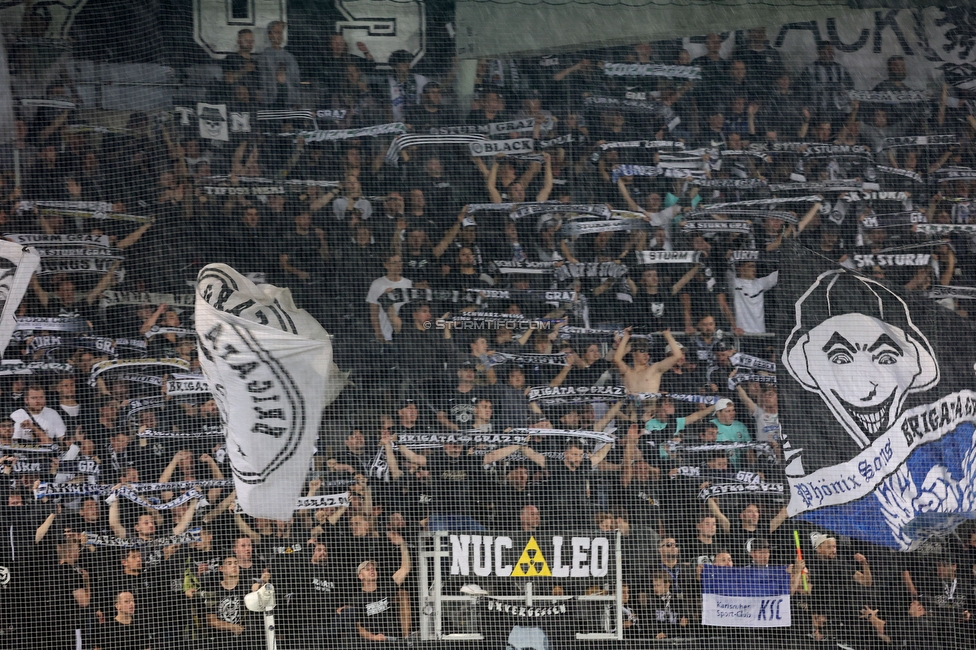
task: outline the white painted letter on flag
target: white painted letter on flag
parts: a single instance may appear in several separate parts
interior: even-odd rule
[[[333,365],[330,336],[312,316],[294,305],[289,290],[267,285],[257,285],[224,264],[212,264],[203,268],[198,275],[195,324],[198,333],[201,369],[210,386],[227,430],[227,454],[233,471],[238,503],[250,516],[280,520],[290,519],[308,471],[323,408],[333,401],[343,387],[343,376]]]
[[[764,628],[769,627],[789,627],[791,623],[790,596],[790,576],[784,566],[759,567],[726,567],[704,566],[702,576],[702,624],[707,626]]]

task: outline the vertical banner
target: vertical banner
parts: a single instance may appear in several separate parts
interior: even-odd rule
[[[924,297],[902,294],[878,279],[833,265],[796,244],[790,247],[780,286],[785,304],[796,304],[784,350],[778,382],[784,402],[781,420],[785,436],[783,449],[790,489],[788,512],[840,533],[901,550],[914,550],[930,537],[943,534],[976,514],[976,466],[974,369],[976,330],[970,322]],[[899,255],[878,255],[869,264],[893,278],[904,277],[906,269],[899,266]]]
[[[785,566],[755,567],[719,567],[704,565],[702,575],[702,625],[709,626],[755,628],[789,627],[791,623],[790,590],[790,578]]]
[[[29,286],[30,280],[40,263],[40,257],[35,249],[6,241],[0,241],[0,301],[2,305],[0,312],[0,358],[4,353],[16,326],[16,312]]]
[[[329,335],[314,318],[294,305],[289,290],[267,285],[257,285],[228,266],[214,263],[203,268],[198,275],[195,324],[198,335],[201,366],[227,429],[227,452],[234,476],[238,502],[245,513],[255,517],[286,520],[292,515],[310,464],[323,408],[333,401],[341,390],[343,378],[332,362],[332,348]]]
[[[0,32],[0,145],[14,142],[16,126],[14,116],[13,97],[7,57],[3,34]]]

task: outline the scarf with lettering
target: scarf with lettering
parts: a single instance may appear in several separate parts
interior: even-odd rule
[[[775,373],[776,371],[776,366],[775,362],[743,353],[738,352],[732,356],[730,360],[733,366],[739,368],[745,368]]]
[[[141,438],[170,438],[174,439],[195,438],[221,438],[226,437],[226,430],[220,425],[206,426],[200,431],[179,431],[181,432],[147,429],[140,431],[135,435]]]
[[[192,308],[194,305],[195,295],[191,293],[185,294],[158,293],[130,291],[107,290],[101,295],[100,306],[105,307],[120,305],[155,305],[166,304],[170,307]]]
[[[111,535],[88,532],[84,533],[86,545],[97,546],[107,546],[132,549],[161,548],[167,546],[186,544],[200,541],[200,528],[193,528],[183,534],[158,537],[151,540],[143,540],[139,538],[122,539]]]
[[[697,263],[701,255],[701,251],[684,250],[686,251],[671,251],[649,250],[647,251],[635,251],[635,255],[639,264],[646,265],[651,264],[674,263]]]
[[[743,373],[738,373],[733,377],[729,377],[728,382],[728,388],[730,391],[735,389],[739,384],[753,382],[776,385],[776,379],[775,375],[766,375]]]
[[[764,482],[754,483],[749,483],[729,482],[731,483],[711,484],[707,487],[700,490],[698,498],[705,501],[713,497],[731,495],[748,495],[752,496],[763,495],[767,495],[782,498],[784,491],[784,485],[781,483],[768,483]]]
[[[70,218],[84,218],[102,220],[111,220],[130,221],[140,223],[150,223],[153,217],[114,212],[112,203],[106,202],[68,201],[20,201],[17,206],[18,213],[36,211],[43,216],[58,216]]]
[[[151,498],[147,499],[139,496],[139,493],[125,486],[116,489],[114,493],[125,498],[143,507],[159,511],[169,510],[183,505],[193,499],[199,499],[204,497],[198,490],[192,488],[168,501],[164,502],[156,498]]]
[[[333,141],[394,134],[407,134],[406,126],[401,122],[394,122],[385,124],[376,125],[353,129],[323,130],[316,130],[282,133],[278,135],[289,137],[303,137],[307,143]]]
[[[605,76],[614,77],[624,76],[633,77],[656,77],[679,78],[689,80],[701,80],[701,68],[697,66],[671,65],[646,63],[605,63],[603,68]]]

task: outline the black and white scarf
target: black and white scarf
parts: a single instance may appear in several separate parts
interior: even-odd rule
[[[639,264],[646,265],[653,264],[698,263],[702,252],[693,250],[675,251],[648,250],[646,251],[635,251],[635,255]]]
[[[746,368],[761,371],[771,372],[776,373],[776,366],[775,362],[764,359],[743,353],[738,352],[732,356],[730,360],[733,366],[739,368]]]
[[[927,297],[935,299],[941,299],[950,298],[955,299],[976,300],[976,287],[949,286],[943,285],[938,285],[933,287],[927,292]]]
[[[784,485],[781,483],[747,483],[729,482],[731,483],[711,484],[707,487],[700,490],[698,498],[705,501],[713,497],[732,495],[740,495],[747,494],[751,496],[766,495],[777,497],[782,497],[784,493]]]
[[[705,220],[701,221],[686,221],[682,229],[685,232],[736,232],[746,234],[751,234],[752,225],[751,221],[741,220]]]
[[[908,90],[904,91],[865,91],[849,90],[848,97],[852,100],[869,103],[901,104],[910,103],[920,103],[929,101],[931,97],[929,93],[925,91]]]
[[[100,306],[105,307],[120,305],[155,305],[166,304],[170,307],[192,308],[194,305],[195,295],[191,293],[187,294],[153,293],[149,292],[107,290],[101,295]]]
[[[303,137],[306,143],[311,143],[352,139],[366,137],[374,137],[392,134],[406,134],[406,125],[400,122],[384,124],[376,125],[353,129],[323,130],[316,130],[282,133],[278,135],[288,137]]]
[[[701,68],[697,66],[671,65],[644,63],[605,63],[603,68],[605,76],[614,77],[626,76],[631,77],[656,77],[679,78],[689,80],[701,80]]]
[[[606,218],[612,217],[613,211],[606,204],[566,204],[555,202],[544,202],[542,203],[523,203],[510,212],[510,217],[514,222],[527,217],[545,214],[580,214],[598,216]]]
[[[776,385],[776,379],[775,375],[766,375],[743,373],[738,373],[733,377],[729,377],[728,382],[728,388],[730,391],[735,389],[739,384],[753,382]]]
[[[445,135],[417,135],[403,134],[394,138],[386,154],[385,161],[395,167],[399,165],[399,155],[401,151],[409,147],[422,146],[455,144],[459,145],[486,141],[487,137],[480,135],[467,135],[463,134]]]

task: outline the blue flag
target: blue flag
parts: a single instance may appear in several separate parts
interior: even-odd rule
[[[720,567],[704,565],[702,576],[702,624],[707,626],[764,628],[769,627],[789,627],[791,623],[790,596],[790,576],[785,566],[759,567]]]

